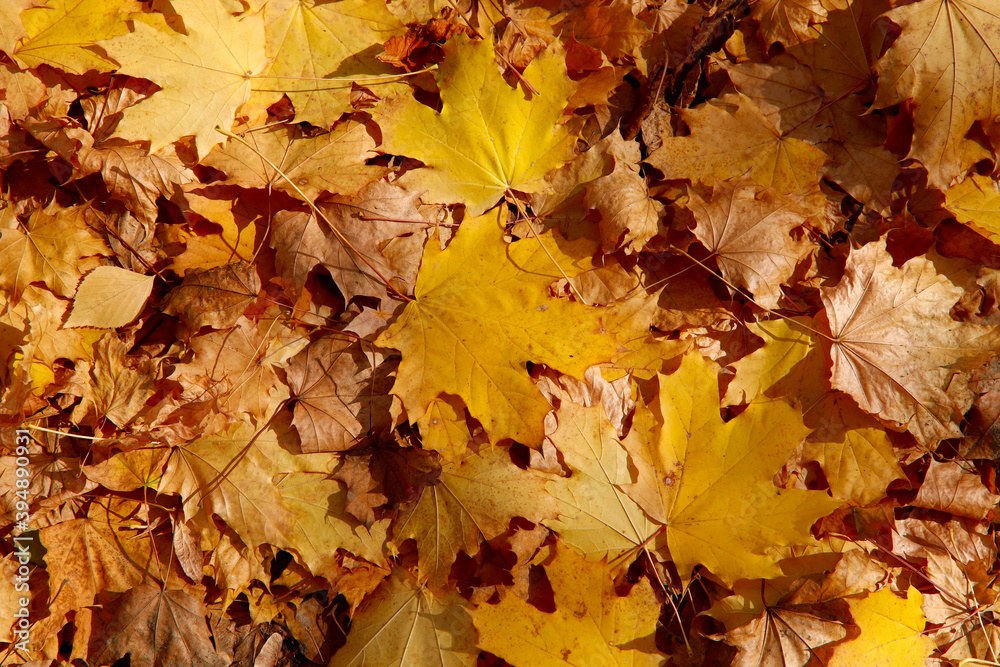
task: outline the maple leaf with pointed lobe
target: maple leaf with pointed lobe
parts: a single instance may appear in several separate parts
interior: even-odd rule
[[[119,71],[151,80],[162,88],[149,98],[126,110],[116,132],[117,136],[136,141],[150,140],[150,152],[154,152],[185,136],[194,136],[198,155],[205,155],[214,145],[224,142],[225,136],[215,131],[217,125],[228,131],[238,107],[248,99],[253,75],[259,74],[268,61],[264,51],[264,24],[260,13],[249,14],[238,20],[228,12],[222,2],[201,3],[194,0],[173,0],[172,7],[183,20],[185,33],[175,31],[161,18],[162,24],[155,25],[139,20],[134,21],[134,32],[101,42],[101,46],[120,64]]]
[[[588,366],[612,359],[618,347],[612,334],[604,328],[602,309],[551,297],[547,285],[562,277],[556,263],[571,276],[588,267],[589,260],[576,259],[593,245],[586,240],[570,243],[552,234],[505,244],[496,213],[465,220],[447,249],[442,251],[435,240],[427,243],[413,301],[407,304],[401,316],[376,341],[376,345],[399,349],[403,356],[392,392],[400,397],[412,420],[419,419],[439,394],[447,393],[462,397],[471,415],[480,421],[493,442],[507,437],[532,446],[539,444],[544,434],[542,422],[550,407],[527,373],[525,362],[542,363],[580,378]]]
[[[851,395],[865,411],[907,429],[923,442],[962,435],[957,423],[972,401],[963,367],[985,357],[996,343],[995,328],[957,322],[950,317],[949,308],[964,293],[925,258],[917,256],[896,269],[883,239],[851,252],[842,281],[833,288],[820,288],[830,333],[831,385]]]
[[[480,216],[510,190],[530,193],[551,191],[544,177],[574,156],[575,138],[568,125],[558,123],[564,104],[575,85],[568,77],[562,51],[551,48],[538,56],[522,75],[541,93],[533,96],[507,85],[496,66],[491,40],[473,42],[459,36],[454,45],[445,46],[445,58],[439,66],[438,80],[443,105],[440,113],[408,97],[378,108],[373,112],[383,131],[383,151],[419,158],[428,167],[408,173],[402,182],[414,189],[426,190],[425,198],[438,203],[464,202],[472,216]]]
[[[813,542],[809,529],[816,520],[833,512],[840,504],[823,492],[777,488],[771,480],[808,434],[798,410],[781,401],[752,403],[740,416],[724,424],[718,410],[717,374],[698,353],[687,353],[676,373],[659,377],[659,393],[651,405],[652,417],[642,422],[628,448],[639,471],[638,482],[625,490],[653,517],[665,523],[668,548],[680,575],[686,580],[696,564],[702,564],[727,583],[743,578],[774,577],[781,573],[772,549]]]
[[[876,65],[879,75],[879,85],[875,105],[882,108],[908,100],[913,102],[913,140],[907,157],[919,160],[928,170],[928,183],[945,189],[987,153],[982,147],[966,139],[965,135],[978,120],[994,146],[998,145],[1000,126],[996,113],[998,98],[993,82],[1000,76],[1000,16],[991,0],[923,0],[893,9],[884,14],[903,30]]]

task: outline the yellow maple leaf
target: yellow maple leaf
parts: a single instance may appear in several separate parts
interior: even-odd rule
[[[154,152],[180,138],[193,134],[199,156],[204,154],[226,138],[214,129],[217,125],[229,130],[236,111],[248,98],[253,76],[259,74],[268,61],[264,52],[263,23],[260,13],[247,15],[240,20],[228,13],[221,2],[202,3],[195,0],[173,0],[172,5],[184,22],[186,33],[175,32],[164,24],[155,28],[143,21],[136,20],[134,32],[100,43],[120,65],[119,71],[151,80],[162,88],[143,102],[126,109],[115,134],[129,140],[150,141],[150,152]]]
[[[814,544],[809,529],[815,521],[835,510],[841,504],[822,492],[777,488],[771,479],[808,434],[798,410],[781,401],[756,401],[731,422],[723,422],[719,413],[717,374],[698,353],[687,353],[675,374],[659,377],[660,392],[650,408],[655,413],[655,425],[633,427],[640,435],[628,445],[639,472],[637,485],[625,488],[655,518],[665,520],[669,552],[682,578],[688,578],[695,564],[702,564],[728,584],[738,579],[769,578],[782,573],[770,548]]]
[[[838,392],[831,392],[827,378],[827,365],[814,333],[809,331],[810,319],[796,318],[790,321],[781,319],[747,325],[751,332],[764,338],[765,346],[731,364],[737,375],[729,384],[723,405],[752,401],[762,394],[772,398],[791,396],[807,409],[805,416],[806,424],[816,429],[804,444],[804,459],[817,461],[823,469],[833,496],[865,505],[884,497],[889,483],[904,476],[891,442],[879,423],[861,410],[849,398]]]
[[[264,5],[263,13],[267,56],[270,62],[267,71],[254,87],[267,102],[264,106],[287,94],[295,109],[297,122],[305,121],[320,127],[332,125],[348,107],[352,86],[350,81],[322,81],[328,77],[356,76],[362,85],[368,83],[364,77],[396,73],[393,69],[376,58],[373,48],[404,32],[406,27],[391,13],[384,3],[367,0],[341,0],[337,2],[322,2],[315,0],[272,0]]]
[[[977,175],[972,176],[950,188],[945,192],[946,198],[945,207],[954,214],[960,222],[973,224],[976,228],[986,232],[994,243],[1000,242],[1000,192],[995,181],[988,177]]]
[[[860,599],[847,599],[854,623],[860,630],[860,635],[837,646],[831,659],[826,662],[829,667],[854,667],[861,664],[870,667],[923,667],[933,647],[932,640],[922,634],[925,624],[925,618],[921,608],[923,597],[915,588],[910,587],[904,600],[886,588]]]
[[[498,605],[482,604],[474,612],[473,619],[479,634],[478,646],[515,665],[530,665],[534,667],[588,666],[593,665],[631,667],[661,665],[664,657],[656,649],[654,638],[661,607],[648,579],[644,577],[624,598],[615,592],[613,568],[606,562],[589,562],[569,548],[556,547],[555,557],[544,566],[554,594],[555,613],[547,613],[516,596],[508,594]]]
[[[593,242],[582,240],[570,243],[549,235],[540,238],[548,253],[533,239],[504,244],[497,214],[466,220],[445,251],[432,240],[425,249],[413,302],[407,304],[400,318],[376,339],[376,345],[398,349],[403,355],[393,393],[400,396],[412,420],[422,418],[430,404],[441,392],[461,396],[471,415],[480,421],[493,442],[507,437],[532,446],[539,444],[544,436],[542,422],[550,406],[528,376],[525,362],[543,363],[575,377],[582,377],[586,367],[612,359],[618,347],[612,334],[604,328],[601,309],[549,296],[547,286],[561,277],[550,256],[572,275],[592,267],[589,258]]]
[[[20,16],[28,38],[17,46],[12,53],[13,57],[27,67],[37,67],[43,64],[53,66],[74,74],[84,74],[89,70],[105,71],[114,69],[115,65],[94,48],[96,42],[126,34],[128,29],[125,19],[128,13],[140,10],[140,5],[133,0],[48,0],[46,6],[25,10]]]
[[[384,151],[421,159],[429,168],[410,172],[402,181],[413,188],[426,190],[431,201],[464,203],[472,215],[477,216],[492,206],[510,189],[530,193],[551,191],[543,179],[548,173],[574,157],[575,138],[569,127],[558,123],[565,101],[576,86],[568,77],[562,52],[552,48],[542,53],[522,74],[541,94],[529,97],[519,88],[512,88],[504,81],[495,63],[491,39],[475,43],[460,37],[454,45],[445,47],[446,57],[440,65],[438,80],[443,107],[439,113],[407,96],[376,110],[375,115],[383,131]]]

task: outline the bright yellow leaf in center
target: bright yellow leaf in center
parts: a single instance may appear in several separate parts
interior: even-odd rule
[[[612,333],[604,329],[602,309],[551,297],[547,285],[561,277],[549,254],[572,276],[591,266],[590,261],[570,258],[591,256],[592,242],[581,240],[572,243],[543,236],[548,255],[535,239],[526,239],[510,244],[504,243],[496,215],[490,215],[466,220],[447,249],[442,252],[433,240],[425,250],[415,291],[417,300],[408,304],[400,318],[376,340],[377,345],[401,350],[402,358],[393,392],[400,396],[412,420],[419,419],[441,392],[460,396],[473,416],[481,422],[493,442],[507,437],[529,445],[537,445],[543,439],[543,419],[551,407],[531,380],[525,362],[541,363],[579,378],[588,367],[614,358],[618,346]]]
[[[536,96],[505,83],[496,65],[491,41],[471,42],[460,38],[455,46],[445,46],[446,56],[440,66],[438,80],[443,108],[439,113],[411,98],[404,98],[375,113],[382,130],[384,148],[387,152],[415,157],[423,161],[429,168],[411,172],[405,183],[413,189],[425,190],[429,200],[443,203],[460,202],[465,204],[472,215],[478,216],[497,202],[508,189],[531,193],[552,191],[543,180],[548,173],[574,157],[575,135],[558,121],[565,103],[577,85],[568,78],[562,51],[552,48],[540,54],[525,70],[523,76],[540,94]]]

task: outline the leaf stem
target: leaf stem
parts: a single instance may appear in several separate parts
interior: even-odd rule
[[[701,267],[706,271],[720,280],[736,292],[745,294],[746,298],[770,315],[775,315],[787,321],[795,326],[805,329],[833,343],[839,342],[835,338],[809,326],[802,323],[775,310],[770,309],[757,302],[753,297],[746,293],[715,271],[682,249],[671,246],[671,249],[677,252],[687,258]]]
[[[579,300],[586,306],[590,305],[573,283],[573,282],[558,263],[545,245],[541,240],[533,226],[532,220],[527,214],[521,202],[508,190],[506,194],[509,200],[513,201],[519,213],[527,224],[530,231],[550,260],[562,276],[567,282],[570,288]]]

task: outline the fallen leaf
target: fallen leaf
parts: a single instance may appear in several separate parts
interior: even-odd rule
[[[570,470],[570,476],[545,475],[547,492],[558,502],[559,516],[543,523],[559,533],[562,540],[593,560],[618,558],[623,552],[637,548],[655,535],[661,525],[648,517],[628,493],[628,488],[635,480],[629,465],[629,454],[622,446],[601,405],[585,408],[565,401],[555,415],[560,427],[549,437]]]
[[[0,284],[17,300],[32,281],[44,282],[55,294],[68,297],[74,294],[81,277],[100,263],[97,256],[112,254],[109,248],[85,224],[83,207],[65,208],[54,206],[36,209],[24,225],[24,231],[14,228],[0,229]]]
[[[907,157],[918,160],[928,169],[928,182],[944,190],[986,152],[970,143],[965,136],[975,122],[980,121],[992,128],[999,124],[995,118],[995,98],[977,93],[983,82],[1000,76],[1000,20],[990,2],[959,0],[929,0],[893,9],[884,15],[900,27],[901,33],[875,65],[880,79],[874,106],[882,108],[909,100],[913,101],[913,140]]]
[[[224,329],[234,326],[261,290],[261,282],[255,270],[250,264],[243,261],[214,268],[188,271],[180,285],[176,286],[167,296],[162,307],[163,312],[180,317],[194,334],[206,326],[216,329]]]
[[[327,219],[323,222],[314,214],[283,212],[276,217],[276,230],[270,241],[276,252],[275,264],[287,286],[300,292],[310,272],[317,266],[325,267],[347,300],[360,296],[370,296],[380,299],[384,308],[389,309],[389,292],[383,278],[405,293],[409,293],[416,276],[417,265],[413,258],[418,255],[426,234],[422,229],[423,221],[416,208],[417,195],[390,184],[377,182],[363,188],[354,196],[339,196],[320,207]],[[339,237],[331,228],[335,228],[344,238]],[[348,247],[343,238],[347,239],[352,247]]]
[[[349,121],[337,124],[329,133],[306,137],[298,128],[283,126],[274,127],[262,132],[247,133],[245,140],[249,146],[232,139],[224,145],[217,147],[201,162],[227,173],[227,182],[250,188],[263,188],[272,187],[300,198],[316,199],[324,192],[341,193],[356,192],[387,173],[384,168],[365,164],[374,154],[375,142],[370,136],[365,125]],[[280,176],[275,167],[292,181]]]
[[[782,574],[771,549],[812,543],[809,527],[841,505],[824,492],[777,488],[771,480],[809,433],[798,410],[781,401],[755,401],[734,420],[724,423],[719,415],[717,374],[699,354],[690,352],[683,357],[680,368],[670,376],[659,376],[659,393],[650,406],[651,418],[627,446],[638,471],[638,482],[626,489],[654,518],[663,518],[669,552],[682,578],[687,579],[695,565],[702,564],[727,584],[739,579],[770,578]]]
[[[981,520],[985,519],[988,513],[996,509],[1000,496],[990,492],[982,482],[978,473],[966,469],[958,462],[941,462],[932,459],[918,492],[912,503],[915,507],[924,507],[949,513],[956,516],[964,516]]]
[[[8,53],[26,66],[53,65],[73,74],[84,74],[89,70],[105,71],[114,69],[114,63],[106,58],[95,46],[98,41],[126,34],[128,30],[125,19],[129,13],[140,10],[138,4],[131,0],[48,0],[45,7],[30,8],[21,13],[21,18],[27,38]]]
[[[445,667],[471,667],[476,664],[478,652],[475,648],[476,633],[470,614],[454,593],[437,594],[416,582],[410,575],[397,568],[376,591],[367,597],[354,615],[346,644],[335,653],[330,663],[331,667],[345,667],[376,664],[439,664]]]
[[[268,61],[264,47],[264,24],[260,13],[249,14],[239,21],[226,11],[222,3],[203,4],[193,0],[173,0],[172,7],[183,20],[184,32],[175,31],[164,21],[157,25],[138,20],[133,22],[134,31],[99,43],[119,64],[119,71],[151,80],[162,88],[146,100],[125,110],[115,135],[130,140],[149,141],[153,153],[185,136],[194,136],[198,155],[206,155],[213,146],[225,141],[225,136],[215,131],[217,125],[229,131],[237,110],[249,97],[253,76],[261,73]]]
[[[793,231],[803,225],[811,213],[797,201],[776,196],[770,191],[759,192],[753,183],[730,183],[717,184],[709,204],[690,189],[688,208],[693,212],[696,222],[694,234],[715,257],[721,274],[732,285],[748,289],[754,296],[757,303],[766,308],[777,308],[781,284],[788,282],[797,266],[812,251],[813,246]]]
[[[947,209],[953,213],[960,222],[973,224],[975,228],[985,231],[994,242],[1000,241],[1000,197],[995,180],[975,174],[945,191]]]
[[[268,67],[254,87],[267,101],[265,106],[286,93],[295,107],[296,119],[321,127],[332,125],[349,106],[352,78],[364,83],[367,77],[395,73],[376,58],[378,45],[405,31],[405,27],[385,5],[364,0],[344,0],[334,3],[314,1],[274,0],[263,5],[263,21]]]
[[[504,243],[497,217],[492,214],[466,220],[446,251],[438,250],[434,241],[426,247],[413,301],[408,303],[401,316],[375,341],[378,346],[400,349],[403,357],[392,392],[400,397],[412,420],[421,418],[434,398],[443,392],[461,397],[472,416],[481,422],[494,443],[506,437],[534,446],[543,438],[542,420],[550,408],[523,368],[525,362],[543,363],[580,378],[588,366],[611,358],[616,348],[613,336],[602,327],[602,310],[548,296],[547,285],[562,276],[550,257],[572,276],[584,268],[569,261],[570,246],[557,237],[521,240],[511,245]]]
[[[547,614],[515,595],[507,595],[497,604],[481,604],[472,615],[479,634],[478,646],[513,664],[544,667],[566,665],[652,666],[662,664],[663,657],[657,650],[653,636],[657,628],[661,606],[648,579],[643,578],[624,596],[619,596],[613,585],[615,568],[606,562],[589,562],[570,548],[557,545],[553,558],[544,566],[553,590],[556,612]]]
[[[738,94],[722,96],[717,102],[682,111],[682,117],[691,129],[690,136],[662,136],[662,146],[647,157],[646,162],[661,171],[667,179],[686,179],[710,186],[739,177],[748,177],[763,188],[773,188],[779,194],[810,195],[818,188],[818,171],[828,158],[822,150],[798,139],[784,137],[748,97]]]
[[[116,328],[126,325],[136,318],[144,307],[152,291],[155,277],[142,274],[111,266],[100,266],[87,275],[79,285],[70,314],[63,326],[70,328],[75,327]]]
[[[419,556],[417,565],[420,579],[426,578],[437,586],[445,583],[459,549],[473,556],[479,551],[480,542],[489,540],[504,532],[513,518],[518,516],[537,523],[556,515],[556,502],[544,493],[544,481],[513,464],[506,449],[495,447],[442,466],[439,480],[424,488],[414,506],[401,513],[396,525],[395,538],[398,542],[410,538],[416,539]]]
[[[454,44],[445,46],[445,58],[439,66],[438,81],[442,99],[442,111],[438,113],[414,100],[405,98],[376,110],[375,117],[383,131],[383,149],[387,152],[415,157],[427,165],[426,169],[410,172],[403,180],[403,184],[426,191],[425,200],[444,203],[460,202],[465,204],[471,216],[480,216],[510,190],[530,193],[551,191],[543,179],[547,174],[572,158],[574,154],[574,136],[568,126],[559,124],[563,103],[575,86],[567,75],[562,54],[550,48],[525,69],[523,77],[544,94],[527,98],[521,90],[512,88],[504,81],[495,65],[491,40],[475,42],[459,37]]]
[[[735,667],[803,667],[812,659],[816,648],[841,640],[848,634],[842,624],[833,618],[823,618],[822,613],[808,605],[792,603],[784,585],[788,580],[743,582],[735,586],[736,594],[720,600],[706,613],[726,625],[726,632],[719,635],[721,639],[737,649],[737,655],[731,664]]]
[[[287,368],[289,386],[296,399],[293,423],[300,436],[303,452],[343,451],[351,448],[358,438],[367,433],[387,432],[393,423],[389,411],[391,399],[387,392],[392,383],[388,364],[372,369],[373,361],[358,344],[337,336],[327,336],[313,342],[291,359]]]
[[[196,664],[210,667],[223,664],[211,641],[202,602],[183,590],[161,589],[157,584],[143,583],[126,592],[102,610],[100,629],[90,640],[96,644],[95,660],[111,663],[128,656],[135,667],[153,667],[169,661],[173,664]]]
[[[863,664],[875,667],[922,667],[933,646],[931,640],[922,634],[926,620],[920,608],[924,597],[915,588],[909,587],[905,598],[899,598],[888,587],[859,599],[847,599],[854,625],[860,630],[860,634],[841,644],[827,662],[828,667],[845,667]]]
[[[993,328],[955,322],[944,305],[954,304],[963,292],[937,271],[931,261],[917,256],[896,269],[883,240],[852,251],[842,281],[834,288],[819,288],[829,323],[832,386],[851,395],[865,411],[908,430],[924,443],[960,435],[957,421],[973,401],[962,367],[984,356],[993,344]]]

